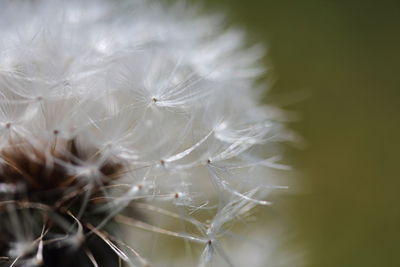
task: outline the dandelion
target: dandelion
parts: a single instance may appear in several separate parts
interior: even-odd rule
[[[232,236],[231,225],[247,216],[255,206],[271,204],[267,194],[276,186],[266,174],[270,169],[288,169],[280,161],[279,142],[289,140],[290,136],[279,121],[279,111],[260,106],[256,89],[258,77],[265,71],[260,60],[265,53],[261,46],[247,47],[242,31],[226,27],[221,16],[206,15],[181,3],[169,6],[143,1],[106,1],[100,0],[78,1],[15,0],[2,2],[0,16],[0,265],[9,266],[168,266],[150,249],[154,239],[162,236],[183,241],[186,250],[181,254],[187,265],[210,266],[216,259],[228,266],[235,266],[222,242]]]

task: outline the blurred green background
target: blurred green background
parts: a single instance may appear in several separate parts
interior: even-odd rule
[[[300,232],[294,242],[304,246],[310,262],[307,267],[390,267],[400,266],[400,166],[398,162],[400,150],[400,92],[398,75],[400,59],[400,1],[280,1],[206,0],[206,8],[228,12],[231,21],[246,28],[254,40],[264,41],[269,47],[268,61],[272,62],[276,82],[266,100],[287,102],[284,108],[300,115],[302,119],[290,125],[309,143],[305,150],[290,149],[289,155],[292,162],[301,173],[303,186],[296,195],[286,197],[282,206],[288,214],[292,223]]]

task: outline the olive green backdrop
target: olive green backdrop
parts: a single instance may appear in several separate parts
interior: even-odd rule
[[[303,175],[302,180],[307,186],[298,193],[285,199],[283,206],[300,233],[294,242],[305,245],[311,261],[308,267],[400,267],[400,156],[400,85],[399,81],[400,45],[400,1],[281,1],[207,0],[206,6],[212,10],[225,10],[235,24],[244,25],[254,39],[266,42],[270,47],[268,60],[274,65],[273,76],[276,80],[270,95],[265,99],[285,103],[285,108],[300,115],[302,119],[290,125],[307,140],[308,145],[305,150],[289,149],[290,160]]]

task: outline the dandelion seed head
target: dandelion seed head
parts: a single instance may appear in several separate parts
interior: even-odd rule
[[[148,237],[128,245],[121,237],[122,225],[183,240],[197,247],[198,260],[190,262],[202,266],[210,265],[217,256],[228,265],[232,265],[222,246],[230,224],[258,205],[269,205],[269,193],[274,186],[265,174],[276,175],[270,170],[281,169],[279,143],[291,139],[280,118],[260,105],[256,89],[258,79],[266,70],[261,61],[266,51],[262,45],[248,46],[243,31],[227,27],[222,16],[204,14],[183,4],[165,5],[141,0],[131,1],[79,0],[33,1],[4,1],[0,14],[0,130],[0,231],[6,235],[0,238],[0,257],[11,265],[75,266],[117,266],[119,260],[128,266],[146,266],[153,260],[141,245],[149,244]],[[183,228],[172,230],[156,216],[177,220]],[[210,220],[197,220],[197,213],[207,214]],[[60,257],[64,252],[71,256],[64,262]]]

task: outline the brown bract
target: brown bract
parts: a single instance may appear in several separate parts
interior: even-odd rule
[[[8,258],[13,245],[19,242],[18,237],[24,235],[38,237],[42,236],[44,242],[57,236],[68,235],[68,227],[59,224],[62,221],[72,226],[79,220],[79,224],[83,227],[84,233],[89,232],[87,224],[96,225],[106,218],[107,213],[103,211],[96,211],[99,206],[108,204],[94,200],[105,196],[105,187],[122,175],[123,165],[112,160],[101,160],[101,165],[97,160],[102,157],[101,152],[94,149],[94,153],[90,156],[83,156],[76,147],[76,140],[70,140],[64,141],[58,140],[55,144],[42,146],[34,145],[27,142],[19,142],[11,145],[0,152],[0,257],[9,264]],[[85,257],[80,250],[62,249],[61,243],[50,243],[44,246],[43,253],[44,259],[42,264],[37,266],[72,266],[74,259],[67,260],[63,263],[58,261],[64,258],[61,254],[70,253],[77,258]],[[109,249],[100,244],[93,235],[90,239],[83,240],[82,246],[90,249],[95,254],[109,253]],[[87,163],[97,163],[98,172],[85,174],[85,178],[77,171]],[[24,266],[29,258],[33,257],[36,248],[21,257],[15,266]],[[27,231],[18,234],[15,231]],[[19,225],[15,225],[16,218]],[[86,260],[80,260],[83,264]]]
[[[29,143],[14,145],[0,152],[0,183],[5,190],[0,190],[0,199],[5,200],[10,194],[14,200],[21,199],[44,203],[44,204],[56,202],[62,199],[67,191],[75,188],[76,190],[81,189],[88,183],[92,186],[92,191],[94,192],[101,187],[107,185],[113,180],[118,179],[123,165],[111,161],[105,161],[99,168],[98,177],[89,177],[93,183],[80,181],[81,176],[73,171],[74,167],[79,167],[87,161],[94,161],[101,155],[97,151],[93,156],[84,158],[77,150],[75,140],[70,140],[61,145],[57,145],[57,148],[50,146],[41,150]]]

